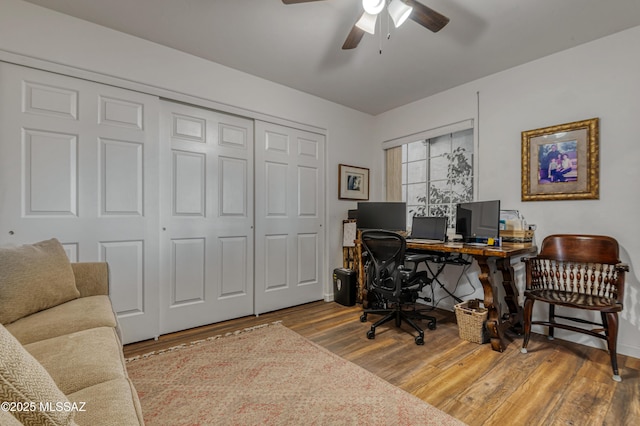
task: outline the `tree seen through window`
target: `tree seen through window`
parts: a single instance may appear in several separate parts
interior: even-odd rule
[[[473,200],[473,130],[469,129],[426,140],[417,141],[403,145],[402,150],[402,188],[403,200],[407,203],[408,225],[413,216],[445,216],[449,218],[449,224],[455,223],[455,204]]]

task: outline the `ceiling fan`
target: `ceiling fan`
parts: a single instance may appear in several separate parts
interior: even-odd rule
[[[392,0],[388,6],[388,11],[392,18],[396,27],[398,27],[408,18],[409,18],[433,32],[437,32],[443,28],[449,22],[449,18],[414,0]],[[362,0],[364,11],[353,26],[344,43],[342,49],[352,49],[357,47],[366,32],[373,34],[375,30],[375,25],[377,16],[384,8],[386,4],[386,0]],[[281,0],[285,5],[303,3],[322,0]]]

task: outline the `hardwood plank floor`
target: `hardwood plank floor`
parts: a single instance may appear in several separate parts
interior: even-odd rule
[[[375,340],[366,339],[366,332],[375,316],[371,315],[367,323],[359,322],[361,307],[345,307],[333,302],[320,301],[257,316],[251,316],[162,336],[158,339],[126,345],[124,351],[126,358],[261,324],[277,321],[340,356],[353,362],[470,425],[636,425],[640,416],[640,360],[619,354],[619,364],[623,382],[613,382],[608,355],[605,351],[559,340],[548,342],[544,336],[533,335],[527,355],[520,353],[521,337],[508,335],[510,342],[504,354],[492,351],[489,344],[480,345],[459,339],[454,313],[436,310],[437,330],[425,330],[425,346],[416,346],[412,335],[397,329],[392,325],[379,327]]]

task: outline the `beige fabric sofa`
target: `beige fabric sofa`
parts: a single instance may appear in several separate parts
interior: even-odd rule
[[[0,249],[0,324],[0,380],[0,424],[105,425],[144,425],[137,393],[128,378],[116,321],[109,298],[108,268],[106,263],[70,263],[60,243],[54,239],[27,246]]]

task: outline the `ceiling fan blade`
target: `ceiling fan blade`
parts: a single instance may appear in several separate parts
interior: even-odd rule
[[[320,1],[324,1],[322,0],[282,0],[283,3],[288,5],[291,4],[295,4],[302,3]]]
[[[354,24],[344,43],[342,47],[343,50],[353,49],[357,47],[363,37],[365,31],[361,29]]]
[[[443,28],[450,20],[449,18],[418,2],[414,0],[405,0],[404,2],[409,6],[413,7],[410,17],[411,19],[433,32],[437,32]]]

